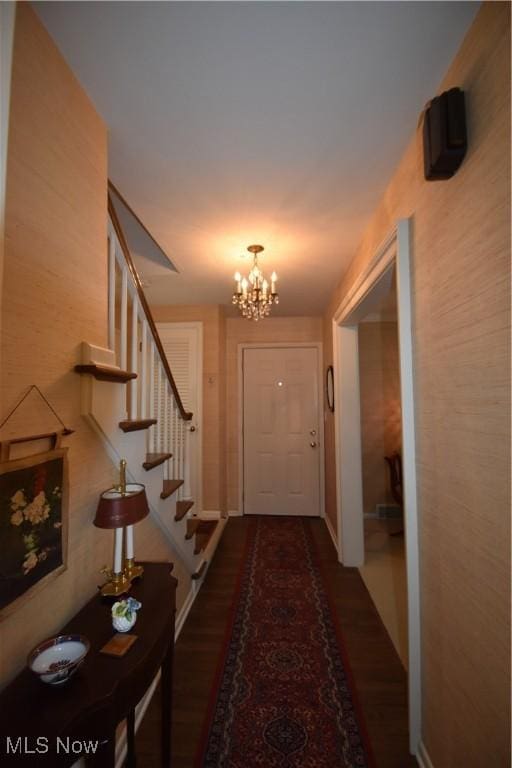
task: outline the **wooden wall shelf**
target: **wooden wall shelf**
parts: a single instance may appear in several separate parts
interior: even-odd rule
[[[75,372],[82,374],[89,374],[98,380],[116,383],[125,383],[133,379],[137,378],[137,374],[133,372],[125,371],[107,366],[103,366],[94,364],[89,364],[87,365],[76,365],[74,368]]]

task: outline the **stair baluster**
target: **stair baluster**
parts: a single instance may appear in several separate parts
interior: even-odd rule
[[[147,323],[145,318],[141,318],[141,367],[140,390],[140,418],[145,420],[147,412],[147,369],[148,359],[147,336]]]
[[[157,355],[157,384],[155,396],[156,402],[156,416],[157,420],[156,431],[155,451],[158,452],[161,450],[161,440],[163,420],[162,417],[162,406],[161,402],[162,386],[162,367],[161,367],[159,358]]]
[[[178,420],[178,434],[179,456],[179,477],[184,480],[184,431],[183,427],[184,423],[180,417]],[[181,486],[178,493],[181,501],[184,497],[184,486]]]
[[[119,365],[122,370],[127,370],[127,334],[128,312],[128,281],[127,268],[122,265],[121,270],[122,279],[121,284],[121,302],[120,335],[120,350]]]
[[[173,399],[172,403],[170,423],[171,451],[173,455],[172,460],[172,477],[175,479],[180,479],[179,474],[177,468],[177,441],[176,437],[177,433],[176,427],[177,419],[177,408],[175,403]]]
[[[184,472],[184,488],[183,493],[184,499],[189,500],[191,499],[191,487],[190,466],[191,462],[190,449],[190,431],[188,426],[185,423],[183,428],[184,442],[183,450]]]
[[[108,301],[108,345],[111,350],[116,350],[115,310],[116,274],[116,243],[114,233],[110,230],[108,239],[109,247],[109,263],[108,267],[109,281],[108,288],[109,292]]]
[[[132,295],[131,336],[131,352],[130,356],[131,366],[131,371],[138,374],[138,300],[136,294]],[[138,377],[129,383],[129,419],[136,420],[138,416],[138,407],[137,399],[139,378]]]
[[[165,381],[164,396],[164,424],[163,428],[164,434],[164,452],[171,453],[169,429],[170,403],[170,389]],[[169,472],[169,460],[165,461],[164,479],[168,480],[171,479]]]
[[[158,419],[158,418],[155,406],[155,346],[152,340],[150,342],[149,367],[150,374],[149,383],[149,409],[150,417]],[[149,443],[149,450],[155,450],[157,425],[155,425],[150,428]]]

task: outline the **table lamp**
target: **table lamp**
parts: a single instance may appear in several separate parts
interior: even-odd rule
[[[117,596],[129,590],[132,581],[143,574],[143,568],[134,564],[133,525],[146,517],[149,511],[144,485],[137,483],[126,483],[126,462],[123,458],[120,463],[120,484],[102,492],[94,521],[96,527],[115,530],[114,562],[113,571],[106,571],[111,578],[101,589],[101,595],[106,596]],[[125,558],[123,567],[123,540],[126,527]]]

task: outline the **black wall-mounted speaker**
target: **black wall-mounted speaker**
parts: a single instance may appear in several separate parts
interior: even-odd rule
[[[467,140],[464,93],[460,88],[453,88],[434,98],[425,113],[423,128],[424,160],[424,171],[426,180],[441,180],[451,178],[461,165],[467,150]]]

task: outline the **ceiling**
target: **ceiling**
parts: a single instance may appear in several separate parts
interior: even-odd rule
[[[284,315],[321,314],[336,284],[352,258],[370,216],[417,125],[421,109],[436,90],[479,6],[474,2],[44,2],[33,5],[109,127],[109,173],[114,183],[179,271],[164,268],[141,249],[136,256],[150,304],[230,304],[234,272],[250,269],[245,247],[257,241],[266,247],[260,262],[264,272],[278,271],[281,303],[274,313]]]

